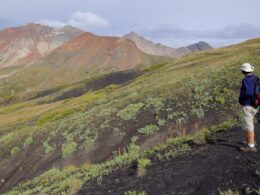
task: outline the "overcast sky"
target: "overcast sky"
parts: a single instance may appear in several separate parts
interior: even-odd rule
[[[111,35],[120,36],[131,31],[135,31],[143,36],[156,42],[160,42],[175,47],[183,46],[189,44],[202,40],[206,41],[215,47],[218,47],[239,42],[251,38],[260,37],[260,0],[21,0],[7,0],[0,3],[0,29],[25,24],[31,22],[35,22],[56,27],[60,27],[64,25],[72,25],[100,35]]]

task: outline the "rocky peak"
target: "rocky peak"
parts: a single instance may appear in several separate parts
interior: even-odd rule
[[[0,68],[5,67],[21,65],[25,65],[34,61],[49,53],[66,42],[83,33],[81,30],[70,26],[66,26],[60,30],[47,26],[35,23],[29,23],[25,25],[17,27],[10,28],[0,31]]]
[[[84,31],[78,28],[74,27],[70,25],[67,25],[65,26],[58,30],[61,30],[59,31],[70,32],[84,32]]]
[[[142,37],[134,31],[132,31],[128,33],[123,36],[124,37]]]
[[[204,41],[200,41],[200,42],[187,46],[189,50],[190,49],[192,51],[200,51],[214,48],[208,44],[208,43]]]
[[[190,45],[186,47],[177,48],[177,49],[164,45],[160,43],[156,43],[156,44],[149,40],[148,40],[145,38],[136,33],[136,32],[133,31],[123,36],[123,38],[128,39],[134,42],[138,48],[144,52],[149,54],[162,56],[171,57],[173,58],[180,57],[189,53],[196,51],[200,51],[210,49],[212,48],[209,44],[203,41]]]

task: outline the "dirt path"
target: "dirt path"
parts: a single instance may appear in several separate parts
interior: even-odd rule
[[[215,142],[197,148],[196,150],[177,157],[171,160],[165,161],[153,161],[151,166],[147,170],[146,176],[139,178],[134,174],[135,171],[131,168],[116,171],[102,178],[102,183],[99,177],[99,186],[97,180],[93,180],[83,186],[83,187],[78,193],[79,195],[88,194],[114,194],[123,194],[127,191],[144,191],[148,194],[157,195],[168,194],[185,195],[183,194],[202,195],[219,194],[219,190],[236,189],[242,194],[257,194],[248,192],[249,187],[250,188],[260,189],[260,178],[255,173],[256,169],[260,169],[260,148],[258,144],[258,153],[243,153],[238,150],[238,147],[241,146],[241,131],[237,128],[233,128],[229,132],[215,134],[214,138]],[[260,125],[256,125],[256,141],[260,144]]]

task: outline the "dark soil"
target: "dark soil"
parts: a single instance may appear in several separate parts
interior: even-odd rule
[[[156,195],[167,194],[182,194],[202,195],[219,194],[219,191],[224,191],[230,189],[239,191],[242,194],[257,194],[253,192],[249,192],[249,189],[260,189],[260,177],[255,174],[255,171],[260,168],[260,148],[258,144],[258,153],[245,153],[238,151],[241,145],[242,133],[239,128],[234,128],[229,131],[216,134],[211,142],[202,146],[193,146],[193,150],[170,160],[164,161],[153,160],[151,166],[147,168],[147,172],[145,176],[141,177],[136,176],[135,165],[122,170],[117,170],[108,175],[98,179],[99,182],[95,179],[85,184],[82,189],[78,192],[79,195],[88,194],[123,194],[128,191],[144,191],[148,194]],[[258,132],[260,125],[256,125],[256,141],[260,144],[260,133]]]
[[[53,89],[51,89],[38,92],[36,95],[31,98],[27,99],[30,100],[36,99],[47,96],[54,93],[58,92],[60,90],[57,88]]]
[[[15,157],[8,158],[0,162],[0,193],[5,192],[9,190],[16,185],[22,181],[32,179],[53,167],[59,168],[64,167],[70,165],[74,165],[79,166],[85,162],[96,163],[100,163],[108,159],[111,159],[113,155],[113,152],[120,152],[129,145],[131,138],[136,134],[136,130],[144,126],[144,120],[138,120],[134,123],[130,121],[125,123],[123,129],[125,136],[120,136],[116,134],[112,133],[112,130],[106,130],[100,135],[95,144],[89,151],[85,151],[85,149],[77,151],[71,156],[65,159],[62,156],[61,146],[64,141],[60,135],[56,140],[51,140],[51,144],[56,146],[56,150],[50,153],[46,154],[45,153],[41,143],[38,145],[34,145],[35,149],[28,148],[20,153]],[[139,114],[138,118],[144,119],[149,125],[153,117],[152,118],[152,113],[147,110]],[[1,182],[2,178],[5,182]],[[44,138],[37,138],[39,139],[45,139]]]
[[[89,91],[95,91],[103,88],[112,84],[123,84],[127,82],[131,81],[142,74],[143,73],[139,70],[128,70],[124,71],[121,71],[115,72],[108,74],[96,79],[94,79],[90,81],[83,82],[82,86],[77,87],[66,92],[65,92],[54,99],[53,101],[57,101],[71,98],[76,97],[78,97]],[[55,89],[51,89],[38,92],[35,96],[29,99],[30,100],[31,100],[48,96],[57,92],[61,90],[58,88],[53,88]]]
[[[125,71],[122,71],[111,73],[100,78],[92,80],[92,81],[86,83],[85,86],[82,86],[78,88],[75,88],[66,92],[65,92],[61,95],[55,98],[53,101],[57,101],[71,98],[76,97],[78,97],[89,91],[96,91],[106,87],[113,84],[123,84],[127,82],[132,80],[141,75],[141,72],[137,70],[129,70]]]

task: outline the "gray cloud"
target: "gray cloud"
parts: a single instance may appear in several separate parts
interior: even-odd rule
[[[58,27],[66,24],[75,25],[85,30],[101,35],[115,35],[119,36],[134,30],[145,36],[150,38],[155,41],[159,41],[168,44],[181,46],[187,43],[192,43],[198,40],[208,40],[214,46],[221,46],[247,39],[259,36],[259,22],[260,14],[259,10],[260,4],[260,0],[220,0],[216,1],[202,0],[190,1],[192,0],[165,0],[161,1],[155,0],[111,0],[107,1],[101,0],[70,0],[66,1],[62,0],[23,0],[23,4],[20,0],[9,0],[3,2],[0,7],[0,18],[5,17],[14,22],[12,23],[0,21],[0,28],[18,25],[23,25],[29,22],[40,21],[45,24]],[[80,9],[83,14],[72,16],[71,13],[77,13]],[[86,13],[93,13],[100,18],[98,19]],[[161,25],[163,24],[171,24],[169,25]]]
[[[144,34],[151,39],[168,44],[175,46],[175,45],[180,46],[202,40],[206,41],[211,42],[213,46],[217,47],[227,45],[231,43],[236,43],[248,39],[253,38],[260,37],[260,26],[255,26],[247,24],[239,24],[241,25],[227,26],[220,30],[189,30],[181,28],[175,27],[170,26],[172,25],[165,25],[161,26],[156,29],[151,29],[143,31]]]
[[[39,21],[38,23],[54,27],[58,27],[58,28],[62,27],[66,25],[70,25],[73,26],[87,30],[96,28],[105,27],[109,27],[110,25],[110,23],[105,19],[98,15],[91,12],[84,12],[78,11],[74,13],[69,17],[68,21],[65,22],[53,19],[44,19]]]
[[[163,26],[156,29],[150,31],[149,35],[155,38],[163,37],[168,38],[206,38],[227,39],[236,39],[247,38],[260,37],[260,26],[254,26],[247,24],[242,24],[240,25],[232,26],[228,26],[220,30],[188,30],[180,28],[176,28],[167,26],[168,27],[163,27]]]

